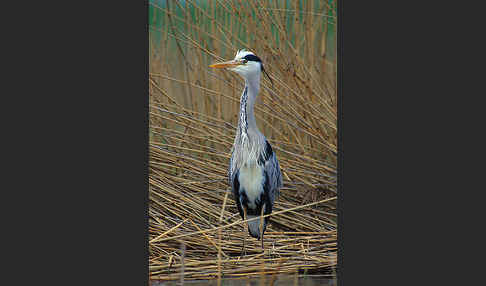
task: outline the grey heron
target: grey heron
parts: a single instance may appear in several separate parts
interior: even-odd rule
[[[256,126],[254,111],[254,104],[260,89],[260,79],[263,71],[271,81],[271,79],[264,69],[261,59],[253,53],[244,49],[237,52],[233,60],[209,65],[213,68],[225,68],[238,74],[244,79],[245,83],[244,89],[240,99],[239,118],[228,171],[228,182],[231,187],[236,205],[243,220],[260,217],[260,220],[255,219],[246,223],[249,234],[254,238],[261,239],[262,249],[264,249],[263,236],[270,217],[262,217],[271,213],[274,202],[279,194],[279,190],[282,186],[282,176],[278,160],[270,144]],[[243,251],[245,251],[245,241],[243,237]]]

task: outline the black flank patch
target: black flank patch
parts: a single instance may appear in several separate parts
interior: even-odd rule
[[[261,200],[265,203],[265,206],[264,215],[270,214],[272,211],[272,205],[270,199],[270,189],[268,175],[266,171],[265,172],[265,180],[263,188],[264,188],[264,192],[263,192]],[[267,224],[270,218],[270,217],[266,217],[265,220],[265,221]],[[260,210],[261,212],[261,207]]]
[[[233,191],[234,199],[241,217],[243,218],[244,215],[240,200],[239,190],[240,188],[239,180],[238,179],[239,171],[235,174],[233,182]]]
[[[264,154],[260,154],[258,161],[259,166],[260,165],[264,165],[266,161],[268,161],[271,156],[272,156],[273,152],[272,148],[268,141],[266,141],[265,154],[265,156],[262,155]]]

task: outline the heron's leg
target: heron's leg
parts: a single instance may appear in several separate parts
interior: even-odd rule
[[[245,242],[246,234],[248,231],[248,224],[246,221],[244,224],[243,244],[241,256],[246,255]],[[246,209],[243,205],[243,211],[244,215],[243,220],[246,220],[247,218],[247,214]]]
[[[261,211],[260,224],[260,231],[261,237],[262,249],[264,252],[264,242],[263,238],[264,234],[263,230],[264,220],[263,222],[264,218],[263,217],[265,208],[265,204],[263,204],[262,207]]]

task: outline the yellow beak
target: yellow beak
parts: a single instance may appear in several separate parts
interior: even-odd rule
[[[209,67],[214,68],[227,68],[234,67],[239,65],[243,65],[243,63],[233,60],[228,61],[219,63],[214,63],[216,64],[209,65]]]

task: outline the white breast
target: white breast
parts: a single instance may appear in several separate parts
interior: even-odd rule
[[[256,199],[260,197],[260,196],[263,191],[263,167],[256,164],[250,165],[251,166],[246,165],[240,168],[239,172],[239,176],[238,178],[240,186],[240,193],[244,189],[248,198],[248,206],[253,209],[257,206],[254,203]]]

